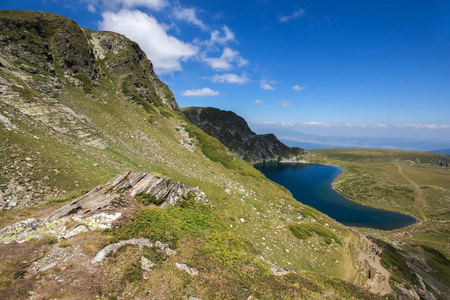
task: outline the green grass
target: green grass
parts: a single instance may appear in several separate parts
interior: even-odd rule
[[[332,239],[338,244],[342,245],[340,239],[333,233],[329,230],[325,228],[325,226],[319,224],[305,223],[294,225],[289,226],[289,229],[296,238],[304,240],[312,236],[314,233],[324,238],[324,240],[327,244],[331,244]]]
[[[236,157],[237,156],[231,154],[227,148],[216,139],[206,134],[196,126],[192,125],[185,128],[188,133],[189,133],[190,137],[195,137],[198,141],[203,154],[207,157],[214,162],[219,162],[225,167],[229,169],[236,170],[243,175],[249,175],[254,177],[258,179],[264,179],[265,177],[260,172],[255,169],[248,163],[244,162]]]
[[[42,204],[42,206],[46,207],[48,206],[52,206],[56,204],[65,203],[75,199],[82,196],[88,192],[89,192],[89,190],[83,189],[78,189],[80,190],[75,190],[67,193],[59,197],[54,198],[49,200]]]
[[[165,200],[164,196],[158,199],[154,195],[150,195],[145,193],[140,193],[135,197],[137,198],[143,203],[141,204],[148,205],[153,204],[158,206],[162,204]]]
[[[385,250],[383,250],[383,255],[381,261],[381,265],[392,272],[395,277],[395,281],[405,281],[405,280],[411,284],[415,284],[415,285],[419,284],[418,278],[412,270],[408,266],[403,255],[400,254],[398,250],[391,245],[387,244]],[[379,244],[379,241],[375,242]]]
[[[426,255],[428,259],[428,265],[438,272],[439,276],[446,282],[449,283],[450,281],[450,270],[449,268],[450,264],[450,260],[442,253],[438,250],[431,247],[427,245],[420,245],[420,246],[426,253]]]
[[[170,206],[166,209],[152,208],[143,208],[134,218],[132,222],[120,225],[120,230],[115,230],[108,233],[120,240],[138,237],[143,237],[148,238],[153,241],[159,240],[170,244],[174,246],[180,238],[187,236],[195,237],[209,233],[212,230],[217,230],[217,228],[223,228],[222,221],[209,206],[196,203],[192,200],[186,200],[176,207]]]
[[[188,199],[179,206],[165,209],[153,208],[142,208],[135,218],[115,229],[105,232],[111,242],[136,237],[146,237],[153,241],[160,240],[169,244],[171,248],[177,250],[176,261],[185,263],[199,270],[199,276],[190,276],[181,271],[173,271],[174,260],[157,255],[152,249],[134,250],[131,246],[118,252],[111,258],[109,267],[113,273],[108,277],[117,290],[132,289],[136,296],[145,291],[151,294],[155,289],[162,293],[170,293],[171,297],[177,298],[190,293],[205,298],[223,298],[232,299],[252,295],[260,299],[288,299],[309,298],[311,294],[320,295],[326,294],[345,299],[372,298],[367,292],[349,283],[340,280],[317,276],[310,273],[292,274],[281,277],[272,275],[267,264],[255,256],[259,252],[243,237],[229,230],[220,216],[209,207]],[[154,276],[148,281],[142,279],[142,273],[138,261],[141,254],[158,264],[147,276]],[[111,288],[105,287],[105,294],[111,293]],[[166,288],[167,282],[171,282],[169,291]]]
[[[0,267],[0,288],[6,288],[15,285],[16,281],[22,277],[25,274],[26,270],[21,269],[17,268],[20,263],[21,262],[9,261],[5,261]]]

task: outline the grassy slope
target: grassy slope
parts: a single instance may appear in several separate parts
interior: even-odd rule
[[[14,152],[20,157],[35,157],[32,178],[39,180],[49,175],[51,183],[63,189],[69,193],[81,189],[89,189],[104,183],[124,169],[164,173],[191,186],[200,185],[217,208],[217,213],[223,221],[229,234],[236,234],[252,244],[253,249],[278,265],[306,271],[311,271],[351,280],[354,275],[353,254],[344,245],[353,245],[354,237],[350,232],[324,215],[295,201],[286,190],[268,180],[250,165],[238,159],[216,140],[208,136],[171,111],[165,112],[175,117],[164,117],[158,111],[148,112],[139,105],[130,103],[114,93],[114,84],[105,81],[102,86],[94,87],[93,93],[111,91],[109,96],[103,98],[106,104],[85,97],[82,92],[68,85],[58,100],[91,119],[110,145],[105,151],[83,145],[73,136],[62,136],[60,140],[47,135],[46,130],[41,128],[30,128],[24,123],[20,128],[23,132],[9,132],[0,127],[0,138],[7,142],[1,145],[10,150],[2,153],[4,165],[12,162],[8,156]],[[289,230],[289,226],[306,220],[318,223],[324,228],[326,222],[344,244],[326,242],[324,237],[315,234],[307,240],[297,240]],[[193,143],[198,145],[193,152],[180,145],[180,134],[184,127],[191,133]],[[310,277],[317,282],[316,293],[334,292],[335,285],[325,286],[326,278],[316,279],[312,273],[303,273],[303,277]],[[284,291],[285,285],[274,286],[274,293]],[[227,271],[231,280],[235,271]],[[2,212],[4,216],[14,214]],[[14,123],[20,126],[19,122],[13,119]],[[240,218],[246,219],[244,224]]]
[[[84,145],[76,136],[56,133],[49,134],[48,128],[19,117],[7,106],[2,107],[19,130],[8,131],[0,125],[1,154],[0,158],[2,170],[20,168],[31,183],[48,179],[48,185],[64,190],[69,194],[88,189],[104,183],[125,169],[140,171],[164,173],[191,186],[201,186],[216,207],[220,225],[217,229],[251,244],[250,250],[259,253],[280,266],[302,270],[302,275],[320,286],[319,293],[358,295],[360,291],[352,292],[353,287],[315,274],[323,274],[352,281],[355,275],[353,250],[356,237],[347,229],[320,213],[295,201],[285,189],[271,182],[249,164],[238,159],[215,139],[208,136],[188,122],[183,116],[164,106],[151,106],[132,103],[123,94],[122,78],[111,75],[104,69],[105,75],[99,81],[98,85],[89,86],[89,95],[85,94],[87,88],[66,84],[58,101],[91,120],[93,125],[110,146],[103,150]],[[288,228],[299,223],[315,223],[311,236],[303,240],[295,237]],[[34,211],[29,209],[24,212],[0,212],[3,225],[27,216],[33,216]],[[208,245],[208,232],[199,236],[187,236],[188,242],[192,244],[197,237],[201,239],[200,243]],[[182,144],[193,144],[193,152]],[[32,158],[31,167],[27,165],[26,157]],[[306,287],[293,283],[295,290]],[[341,242],[326,238],[331,235]],[[278,289],[279,294],[284,290],[281,284]],[[208,257],[220,263],[220,258]],[[169,218],[166,222],[171,223],[176,220]],[[15,160],[9,157],[15,153]],[[195,252],[188,254],[194,256]]]

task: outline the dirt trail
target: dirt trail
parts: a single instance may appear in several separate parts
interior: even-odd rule
[[[359,252],[358,256],[358,260],[363,263],[366,267],[364,273],[359,273],[362,274],[356,277],[363,276],[367,278],[368,274],[367,273],[369,266],[372,272],[372,278],[366,281],[365,285],[372,293],[381,295],[382,296],[393,293],[392,289],[389,284],[389,280],[391,273],[382,266],[380,262],[381,258],[371,251],[372,247],[372,241],[368,240],[365,236],[361,236],[361,239],[364,245],[363,249]]]
[[[421,208],[423,204],[421,199],[422,195],[422,191],[418,185],[412,180],[403,173],[403,170],[397,159],[394,159],[391,152],[388,152],[390,157],[392,160],[392,162],[398,169],[399,174],[403,177],[413,186],[415,193],[415,198],[414,207],[419,213],[422,218],[426,219],[423,213]]]
[[[414,188],[415,192],[415,197],[414,208],[420,213],[421,217],[424,217],[421,207],[422,207],[422,199],[421,201],[422,192],[419,186],[413,181],[404,174],[402,169],[401,165],[395,162],[394,163],[397,167],[399,171],[399,174],[405,178]]]

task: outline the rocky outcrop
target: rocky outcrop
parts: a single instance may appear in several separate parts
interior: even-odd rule
[[[176,182],[167,176],[161,176],[148,173],[136,173],[125,171],[109,181],[106,185],[97,187],[84,195],[63,206],[44,219],[37,219],[33,218],[15,223],[0,230],[0,245],[12,242],[22,243],[34,239],[40,239],[47,236],[53,236],[60,239],[66,239],[83,232],[93,230],[110,228],[115,221],[123,215],[115,209],[125,200],[134,198],[140,195],[150,195],[160,202],[162,207],[175,206],[184,199],[191,197],[196,201],[210,206],[215,210],[213,205],[199,187],[192,189],[180,182]],[[172,251],[165,246],[156,244],[166,255]]]
[[[216,108],[208,107],[189,107],[181,109],[183,113],[189,120],[189,121],[201,129],[208,134],[216,138],[235,154],[244,160],[254,163],[276,161],[297,161],[302,160],[304,155],[307,155],[307,151],[301,148],[295,147],[292,148],[285,145],[277,139],[275,135],[271,134],[257,135],[250,129],[246,121],[241,117],[230,111],[224,111]]]
[[[162,207],[166,207],[170,205],[175,206],[190,194],[192,194],[195,201],[203,203],[211,206],[216,209],[199,187],[191,189],[186,185],[180,182],[176,182],[165,175],[161,176],[149,173],[134,173],[130,171],[125,171],[109,181],[106,185],[97,187],[86,194],[76,199],[52,213],[49,217],[51,219],[58,219],[73,214],[83,215],[87,213],[93,213],[101,211],[118,203],[123,199],[134,198],[139,195],[148,195],[153,197],[160,202]]]
[[[122,87],[122,94],[132,102],[143,105],[147,110],[151,104],[154,108],[165,106],[174,111],[180,111],[171,91],[154,73],[152,64],[137,44],[118,34],[110,32],[99,32],[82,28],[74,21],[64,17],[49,13],[22,11],[0,11],[0,89],[0,108],[29,125],[46,127],[51,133],[55,132],[76,137],[85,144],[102,149],[108,146],[107,142],[102,138],[93,122],[86,117],[75,112],[59,100],[68,86],[73,86],[88,97],[100,101],[93,91],[101,81],[109,76],[117,81],[117,85]],[[1,115],[0,122],[10,130],[15,126],[8,117]]]
[[[152,64],[138,45],[122,35],[115,33],[90,30],[80,27],[75,21],[52,13],[24,11],[0,11],[0,45],[2,49],[0,56],[0,74],[11,86],[30,97],[40,97],[44,95],[50,97],[56,97],[61,91],[62,84],[69,83],[81,87],[84,92],[90,93],[93,86],[97,85],[100,79],[110,74],[117,78],[126,78],[126,89],[131,98],[140,97],[142,101],[165,104],[174,110],[179,109],[172,93],[164,83],[160,81],[154,72]]]

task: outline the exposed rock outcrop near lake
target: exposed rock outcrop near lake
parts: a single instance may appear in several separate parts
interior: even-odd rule
[[[117,212],[120,207],[129,205],[128,201],[145,196],[152,197],[153,201],[164,208],[170,205],[175,206],[190,196],[194,201],[211,206],[215,211],[216,209],[200,187],[192,188],[180,182],[176,182],[167,176],[148,173],[134,173],[130,171],[125,171],[112,179],[106,184],[95,188],[86,194],[74,200],[51,213],[47,218],[39,219],[34,218],[18,222],[0,230],[0,244],[14,242],[22,243],[34,239],[39,239],[49,236],[66,239],[83,232],[90,230],[110,228],[113,222],[120,218],[122,214]],[[78,225],[69,230],[65,226],[71,222]]]
[[[235,154],[244,160],[254,163],[262,162],[283,161],[303,161],[308,153],[305,149],[294,147],[288,147],[278,140],[274,134],[268,134],[258,135],[251,130],[245,120],[233,112],[210,107],[190,107],[182,109],[183,114],[194,124],[210,135],[216,138],[226,146]]]
[[[71,214],[83,215],[87,213],[93,213],[102,211],[111,206],[127,199],[134,198],[137,196],[146,195],[152,198],[163,207],[170,205],[175,206],[181,201],[187,198],[190,193],[195,201],[210,205],[215,209],[213,205],[199,187],[192,189],[180,182],[176,182],[170,178],[164,175],[156,175],[149,173],[134,173],[129,171],[125,171],[109,181],[106,185],[97,187],[86,194],[76,199],[52,213],[49,217],[51,219],[58,219]]]

